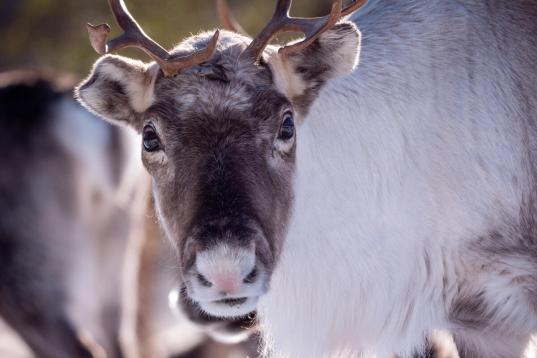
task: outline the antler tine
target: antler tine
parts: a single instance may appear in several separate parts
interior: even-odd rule
[[[219,35],[219,31],[216,31],[206,48],[187,56],[173,56],[161,46],[147,35],[144,32],[129,12],[123,0],[108,0],[111,9],[116,20],[125,33],[107,42],[107,38],[110,31],[110,25],[104,24],[95,26],[88,23],[87,27],[91,44],[97,53],[102,55],[114,52],[126,47],[135,47],[140,49],[147,53],[152,59],[156,61],[166,76],[172,76],[178,73],[182,69],[207,61],[211,57],[215,50]]]
[[[275,12],[275,16],[288,17],[292,4],[292,0],[281,0],[283,1],[278,0]]]
[[[208,61],[213,55],[216,49],[218,42],[220,32],[217,29],[211,39],[207,44],[206,47],[193,53],[193,54],[187,56],[175,55],[170,55],[169,61],[166,61],[166,66],[168,66],[173,74],[175,74],[181,70]]]
[[[247,35],[246,31],[242,27],[237,21],[230,10],[230,9],[225,0],[216,0],[216,5],[220,22],[226,30],[232,31],[240,34]]]
[[[265,27],[252,41],[245,51],[245,54],[247,54],[253,58],[256,63],[261,56],[264,49],[275,35],[279,32],[284,31],[285,25],[286,24],[285,20],[288,19],[288,15],[292,1],[290,0],[278,0],[276,8],[272,18]]]
[[[294,44],[280,48],[279,51],[282,54],[287,55],[291,53],[300,51],[307,47],[312,43],[323,33],[335,25],[341,17],[342,5],[343,0],[333,0],[330,13],[330,15],[315,19],[290,18],[290,22],[294,28],[295,31],[301,31],[306,35],[304,40]]]
[[[88,29],[92,46],[101,55],[108,53],[114,52],[126,47],[137,47],[141,49],[157,61],[164,60],[169,56],[168,52],[164,49],[147,35],[143,31],[129,12],[125,5],[124,0],[109,0],[109,5],[117,22],[124,31],[124,33],[118,37],[106,42],[107,36],[110,31],[110,27],[106,24],[94,26],[88,23]]]
[[[255,38],[245,51],[257,61],[258,61],[262,54],[264,49],[273,37],[278,33],[291,31],[304,33],[305,39],[297,43],[280,48],[279,52],[283,54],[288,54],[300,51],[309,46],[323,33],[335,25],[340,18],[349,14],[365,4],[367,0],[356,0],[342,10],[343,0],[332,0],[331,10],[329,15],[316,18],[297,18],[289,16],[292,0],[278,0],[275,12],[272,18],[266,26],[256,38]]]

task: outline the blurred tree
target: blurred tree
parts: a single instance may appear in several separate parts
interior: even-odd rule
[[[97,57],[89,45],[85,28],[85,22],[99,23],[106,22],[112,26],[112,36],[119,34],[118,27],[109,11],[106,0],[0,0],[0,70],[25,67],[50,68],[85,75],[91,64]],[[146,32],[165,47],[170,48],[190,34],[214,28],[219,25],[213,0],[186,1],[174,0],[126,0],[128,7]],[[249,33],[256,34],[270,17],[274,8],[276,0],[228,0],[231,7],[238,20]],[[324,14],[328,11],[330,0],[296,0],[293,7],[293,14],[303,16],[315,16]],[[122,53],[145,60],[144,55],[136,51],[126,50]]]

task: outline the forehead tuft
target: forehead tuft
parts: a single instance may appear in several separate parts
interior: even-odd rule
[[[220,30],[220,34],[215,53],[212,58],[200,66],[205,67],[214,66],[223,69],[229,79],[238,79],[255,83],[259,83],[259,80],[270,80],[270,71],[259,71],[268,66],[263,66],[255,65],[252,60],[241,55],[252,40],[251,38],[232,32],[224,30]],[[174,55],[188,55],[195,51],[205,48],[212,37],[215,31],[207,31],[190,37],[186,39],[174,48],[171,52]],[[182,75],[186,75],[196,73],[200,65],[182,71]],[[266,50],[270,52],[274,50],[271,46]]]
[[[252,60],[240,55],[252,40],[244,36],[226,31],[221,31],[217,48],[212,58],[207,62],[184,70],[176,76],[169,78],[160,75],[156,82],[155,92],[157,103],[171,105],[171,100],[176,110],[185,111],[195,109],[199,112],[211,112],[205,114],[210,114],[251,110],[260,94],[275,91],[271,72],[267,64],[254,64]],[[210,31],[189,37],[175,48],[172,53],[178,55],[187,55],[204,47],[211,38],[214,33]]]

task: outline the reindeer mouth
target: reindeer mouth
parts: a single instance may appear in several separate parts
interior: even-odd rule
[[[243,317],[256,310],[259,297],[257,296],[251,296],[253,297],[228,298],[212,301],[206,301],[198,302],[201,309],[211,316],[225,318],[232,318]]]
[[[248,298],[246,297],[242,298],[231,298],[219,300],[215,301],[215,303],[220,304],[224,304],[230,306],[238,306],[246,302]]]

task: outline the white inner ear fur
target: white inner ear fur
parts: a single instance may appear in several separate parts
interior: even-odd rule
[[[155,99],[154,94],[155,83],[159,68],[156,63],[146,64],[140,61],[122,57],[121,60],[127,63],[132,70],[128,71],[119,68],[112,62],[101,62],[100,70],[99,72],[102,76],[121,83],[124,87],[132,109],[136,112],[141,113],[148,109],[153,103]]]
[[[350,74],[356,67],[359,61],[361,35],[358,29],[354,24],[346,23],[353,27],[342,39],[341,34],[336,31],[328,31],[319,38],[321,45],[335,48],[330,54],[329,58],[319,59],[328,62],[331,66],[330,74],[328,79],[336,79]],[[267,61],[273,73],[273,76],[276,87],[281,93],[290,98],[300,95],[308,88],[308,85],[296,71],[301,56],[297,56],[290,58],[280,55],[276,49],[271,49]],[[323,53],[319,53],[318,56],[327,56]],[[333,46],[334,42],[339,46]]]
[[[284,95],[288,98],[292,98],[301,94],[305,91],[307,87],[305,81],[296,72],[294,63],[285,56],[280,55],[276,50],[269,56],[267,61],[273,73],[273,78],[276,88]]]

